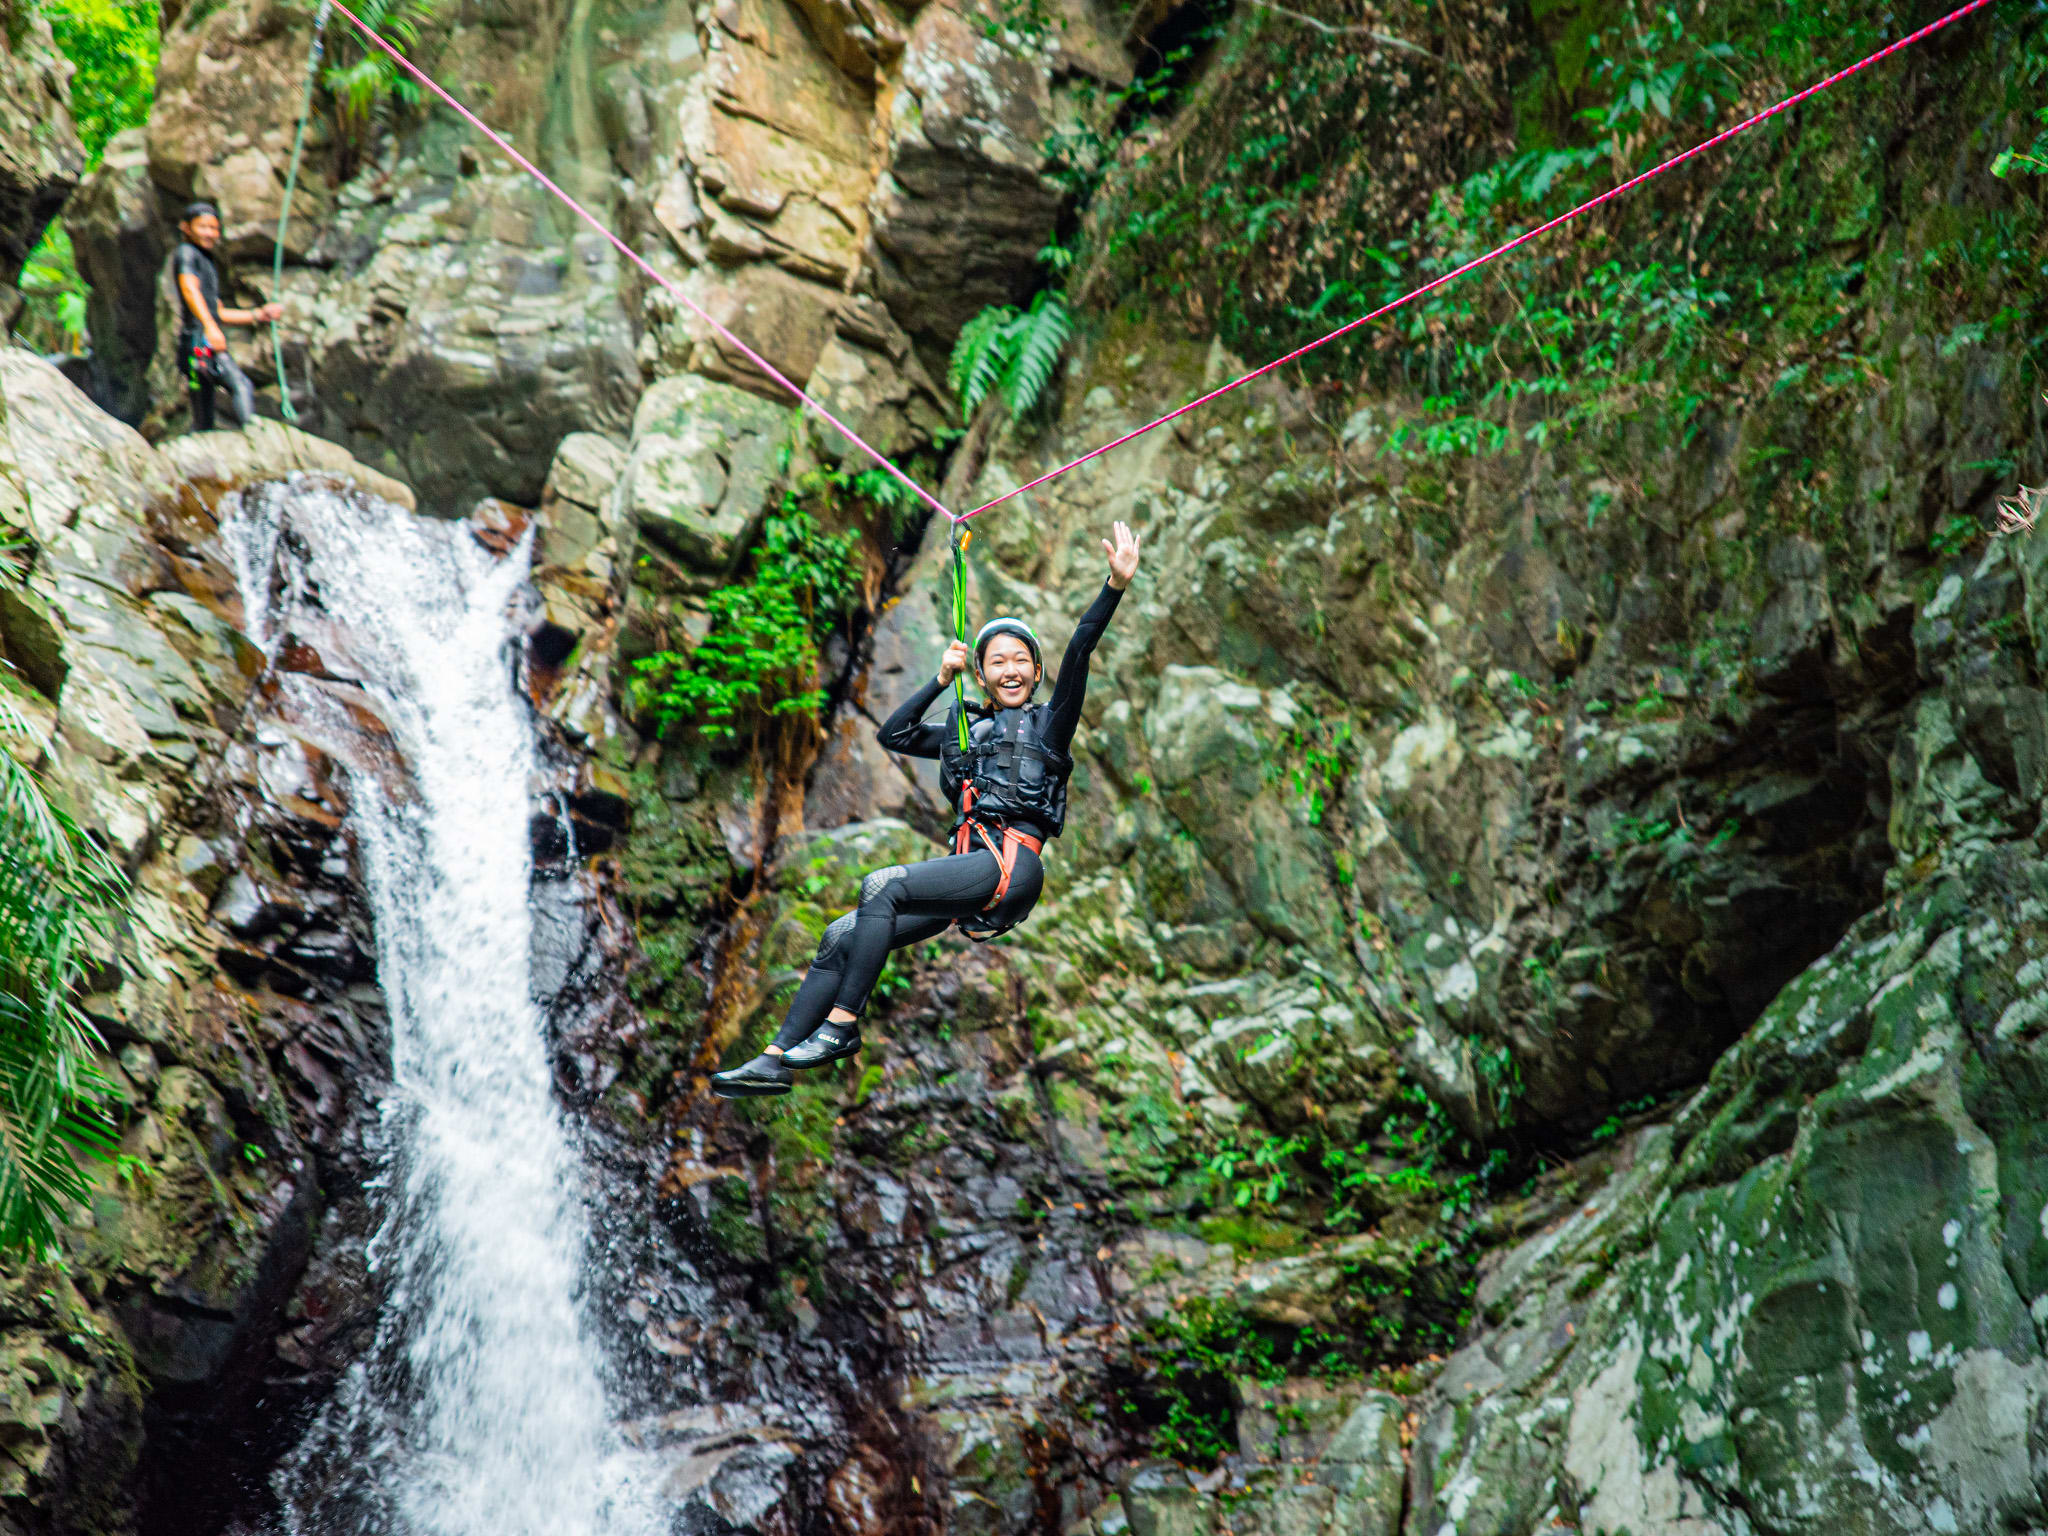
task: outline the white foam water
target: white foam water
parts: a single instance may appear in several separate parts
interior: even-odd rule
[[[600,1346],[580,1317],[578,1297],[588,1239],[580,1166],[555,1103],[542,1019],[531,980],[529,789],[538,767],[530,713],[516,686],[514,603],[528,572],[526,548],[495,557],[459,525],[434,521],[315,479],[249,491],[222,528],[241,578],[251,638],[273,653],[289,632],[324,634],[378,705],[406,766],[410,792],[371,771],[350,773],[350,823],[375,921],[378,975],[391,1012],[393,1091],[384,1108],[383,1216],[370,1256],[389,1287],[374,1345],[346,1377],[276,1481],[292,1536],[625,1536],[658,1529],[636,1460],[611,1426]]]

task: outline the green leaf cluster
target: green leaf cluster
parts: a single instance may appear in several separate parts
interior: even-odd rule
[[[955,344],[948,370],[948,382],[960,403],[963,415],[971,415],[991,392],[1000,388],[1014,418],[1024,418],[1041,399],[1074,327],[1064,295],[1056,290],[1043,290],[1023,312],[1005,305],[985,309],[964,326]]]
[[[652,715],[661,733],[684,727],[713,742],[730,742],[776,718],[815,712],[822,704],[819,644],[857,598],[856,534],[825,532],[792,495],[778,514],[768,517],[747,578],[714,591],[708,602],[711,622],[707,636],[689,651],[664,650],[637,661],[630,694],[636,707]]]
[[[86,152],[88,168],[98,165],[109,139],[127,129],[144,125],[153,100],[159,50],[160,18],[157,0],[34,0],[35,9],[49,22],[56,45],[74,67],[70,112]],[[18,285],[28,307],[20,329],[28,344],[42,351],[77,351],[84,345],[88,288],[77,271],[68,234],[53,221],[29,256]]]
[[[386,52],[365,42],[351,29],[336,25],[330,33],[332,51],[336,61],[322,70],[321,83],[333,99],[339,125],[347,141],[360,145],[376,117],[393,102],[408,108],[416,106],[422,97],[419,85]],[[439,20],[440,0],[368,0],[356,8],[363,22],[401,53],[409,55],[417,48],[423,34]]]
[[[1554,72],[1544,67],[1541,26],[1483,82],[1514,91],[1515,132],[1499,153],[1419,106],[1363,48],[1304,48],[1304,23],[1261,9],[1239,11],[1202,71],[1204,133],[1145,134],[1141,109],[1053,136],[1045,152],[1080,199],[1090,292],[1220,339],[1248,357],[1271,357],[1374,310],[1736,119],[1752,95],[1791,90],[1896,34],[1890,15],[1737,2],[1712,9],[1587,7]],[[1305,373],[1410,397],[1419,404],[1380,446],[1413,458],[1464,458],[1548,448],[1578,436],[1681,442],[1699,430],[1730,378],[1756,357],[1789,361],[1785,391],[1813,410],[1863,384],[1878,364],[1858,351],[1860,308],[1885,295],[1925,296],[1956,348],[2002,332],[2048,336],[2048,307],[2035,295],[2044,204],[2031,188],[1958,222],[1954,239],[1904,257],[1887,241],[1894,152],[1868,122],[1911,116],[1897,71],[1877,74],[1578,224],[1323,347],[1300,364]],[[1970,75],[2015,113],[2038,107],[2042,27],[2031,19],[1992,44],[1998,62]],[[1413,5],[1394,30],[1451,58],[1477,12]],[[2048,136],[2032,125],[1989,169],[2016,177],[2048,164]],[[1410,151],[1408,175],[1389,164],[1392,148]],[[1458,71],[1445,71],[1445,96],[1456,99]],[[1351,19],[1309,3],[1332,23]]]
[[[94,944],[107,942],[126,887],[118,869],[46,793],[41,782],[9,752],[0,749],[0,1248],[49,1255],[67,1206],[89,1196],[88,1161],[113,1156],[112,1128],[105,1107],[110,1091],[94,1060],[104,1043],[74,1000],[92,965]],[[0,733],[33,738],[33,727],[11,700],[0,694]]]
[[[1243,1211],[1288,1211],[1291,1219],[1313,1218],[1315,1226],[1330,1232],[1358,1231],[1377,1222],[1387,1210],[1403,1205],[1434,1206],[1437,1219],[1448,1224],[1468,1215],[1482,1194],[1503,1176],[1510,1158],[1501,1147],[1483,1153],[1454,1128],[1443,1110],[1417,1083],[1405,1084],[1397,1110],[1354,1138],[1336,1136],[1325,1122],[1316,1122],[1291,1135],[1268,1134],[1255,1142],[1230,1142],[1211,1154],[1205,1166],[1216,1203]],[[1519,1068],[1506,1046],[1488,1052],[1474,1036],[1475,1067],[1503,1125],[1511,1123],[1513,1104],[1522,1087]]]
[[[38,10],[50,24],[57,47],[74,66],[70,110],[91,165],[97,165],[107,142],[120,131],[145,124],[153,100],[159,51],[160,15],[157,0],[36,0]]]
[[[44,351],[77,351],[84,343],[89,289],[78,272],[69,236],[60,224],[52,223],[24,266],[17,284],[28,307],[23,331],[30,344]]]
[[[1135,1333],[1130,1353],[1117,1374],[1123,1378],[1111,1404],[1128,1423],[1149,1428],[1153,1453],[1199,1467],[1211,1467],[1238,1450],[1235,1381],[1245,1381],[1269,1387],[1301,1374],[1331,1382],[1353,1381],[1364,1374],[1356,1342],[1324,1332],[1313,1325],[1292,1329],[1260,1324],[1229,1300],[1194,1295],[1177,1301],[1174,1308]]]

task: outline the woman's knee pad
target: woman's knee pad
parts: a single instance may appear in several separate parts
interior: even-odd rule
[[[847,913],[829,923],[825,929],[813,965],[819,968],[836,971],[842,967],[856,921],[856,913]]]
[[[863,880],[860,899],[860,907],[865,908],[882,902],[889,897],[891,887],[901,882],[907,873],[903,865],[895,865],[869,873]]]

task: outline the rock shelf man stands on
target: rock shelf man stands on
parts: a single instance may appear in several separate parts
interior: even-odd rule
[[[255,415],[253,384],[229,355],[224,324],[253,325],[271,322],[282,316],[282,305],[272,301],[255,310],[225,309],[219,305],[219,273],[211,255],[223,234],[218,210],[210,201],[189,204],[179,226],[183,239],[172,257],[172,270],[182,317],[177,353],[185,360],[193,431],[209,431],[215,426],[215,388],[226,389],[229,409],[237,427],[246,427]]]

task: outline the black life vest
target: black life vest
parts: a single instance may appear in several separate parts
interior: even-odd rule
[[[975,818],[1000,825],[1023,819],[1040,825],[1050,837],[1063,831],[1067,805],[1067,784],[1074,762],[1070,755],[1051,747],[1044,738],[1048,706],[1036,705],[1018,709],[1004,709],[977,718],[970,725],[968,752],[959,750],[957,724],[949,719],[941,746],[941,786],[950,803],[959,806],[963,785],[973,783]]]

